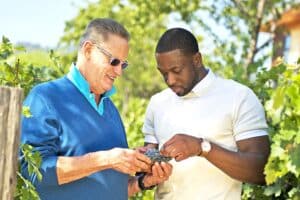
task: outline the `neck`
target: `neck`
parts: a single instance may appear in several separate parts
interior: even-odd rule
[[[198,82],[199,82],[207,75],[208,71],[209,70],[204,69],[206,68],[202,66],[199,71],[199,78]]]
[[[194,82],[193,86],[194,84],[194,86],[198,83],[207,75],[208,71],[209,70],[207,70],[202,66],[200,67],[198,72],[199,76],[195,78]]]
[[[104,96],[104,92],[103,94],[97,94],[93,95],[95,96],[95,101],[98,106],[100,102],[102,97]]]
[[[76,66],[80,72],[81,74],[85,79],[85,80],[89,81],[87,79],[86,69],[83,64],[82,66],[80,62],[79,64],[77,60]]]
[[[97,106],[99,104],[101,99],[101,95],[95,95],[95,99]]]

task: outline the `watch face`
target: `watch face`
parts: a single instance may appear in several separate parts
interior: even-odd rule
[[[208,153],[211,149],[210,141],[209,143],[207,140],[203,140],[202,144],[201,142],[201,147],[203,152]]]

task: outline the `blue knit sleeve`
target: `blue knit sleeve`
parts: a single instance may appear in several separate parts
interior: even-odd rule
[[[42,158],[41,171],[43,177],[41,182],[37,180],[36,175],[28,176],[27,164],[23,158],[20,154],[21,162],[21,171],[24,176],[28,178],[32,183],[38,187],[42,187],[46,185],[58,185],[56,170],[56,166],[59,149],[59,135],[61,131],[61,127],[59,122],[53,110],[51,110],[51,104],[44,94],[37,89],[33,89],[24,102],[24,106],[29,106],[32,117],[22,117],[21,140],[21,144],[28,144],[34,147],[34,149],[40,152]]]

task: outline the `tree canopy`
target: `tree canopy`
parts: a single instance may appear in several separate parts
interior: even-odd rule
[[[264,50],[271,45],[275,29],[271,30],[269,39],[258,45],[261,25],[269,21],[278,19],[285,10],[299,5],[299,0],[218,0],[212,1],[200,0],[145,1],[141,0],[99,0],[98,2],[90,3],[87,8],[80,9],[77,16],[73,19],[66,22],[65,33],[61,40],[60,49],[50,52],[50,57],[46,59],[44,51],[28,55],[22,48],[14,47],[7,38],[3,38],[0,47],[0,84],[5,85],[24,87],[26,94],[35,84],[61,76],[66,73],[71,63],[76,60],[76,56],[79,39],[89,21],[94,18],[103,17],[113,18],[123,24],[131,34],[129,60],[130,65],[117,82],[118,95],[114,97],[114,101],[121,112],[126,129],[130,147],[143,146],[143,136],[141,132],[145,110],[149,99],[152,95],[165,87],[162,77],[156,69],[156,63],[154,55],[154,49],[160,36],[167,28],[184,25],[192,31],[198,39],[205,64],[224,77],[234,79],[245,84],[253,89],[265,107],[269,128],[270,138],[272,142],[272,151],[265,170],[267,186],[256,186],[244,184],[243,199],[299,199],[300,183],[299,175],[300,167],[300,139],[298,134],[300,125],[300,87],[299,68],[300,62],[296,65],[289,65],[283,62],[273,67],[264,67],[267,59],[271,58],[272,50]],[[139,194],[132,199],[152,199],[153,194],[148,191],[143,194]],[[207,48],[208,43],[211,50],[206,52],[202,50]],[[22,194],[18,194],[19,198],[23,200]],[[20,186],[26,192],[26,187]]]

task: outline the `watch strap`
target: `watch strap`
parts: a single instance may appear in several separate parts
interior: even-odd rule
[[[143,182],[146,175],[146,173],[141,173],[138,175],[137,182],[138,180],[138,185],[141,190],[151,190],[157,185],[154,185],[147,187],[143,184],[145,183]]]

